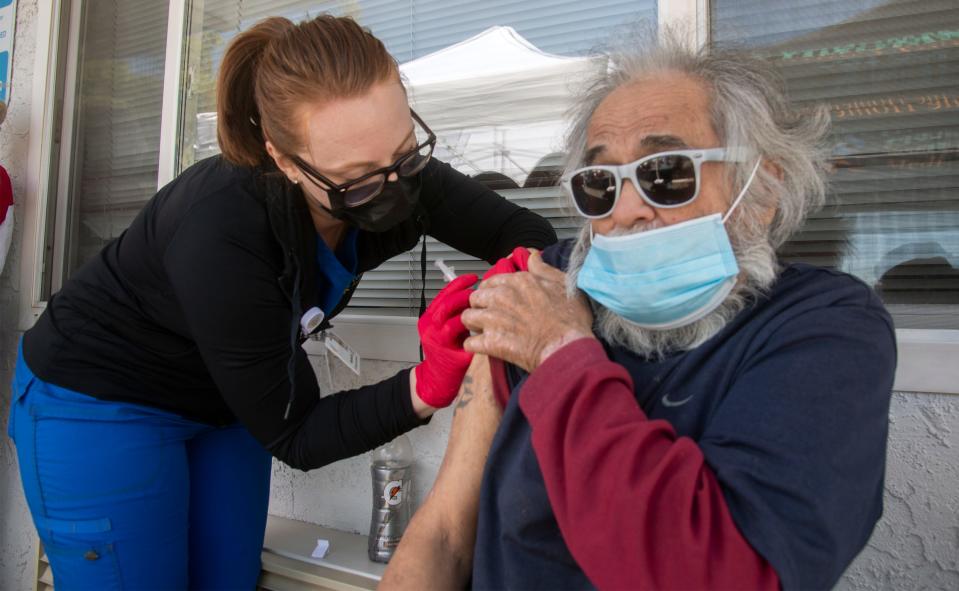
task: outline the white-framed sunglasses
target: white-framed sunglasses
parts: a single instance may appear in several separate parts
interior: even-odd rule
[[[586,218],[594,219],[605,217],[612,212],[620,195],[624,178],[630,180],[646,203],[657,208],[675,208],[689,204],[698,197],[700,186],[700,170],[702,162],[744,162],[747,151],[740,148],[716,147],[718,148],[678,150],[656,153],[622,165],[593,165],[576,169],[561,179],[562,186],[570,194],[579,213]]]

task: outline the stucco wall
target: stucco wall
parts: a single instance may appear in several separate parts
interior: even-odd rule
[[[848,590],[959,589],[959,395],[946,395],[895,393],[890,412],[890,439],[887,454],[886,490],[884,500],[884,514],[867,546],[847,571],[837,589]]]
[[[19,256],[22,231],[22,207],[17,206],[15,213],[15,229],[13,243],[0,279],[0,427],[0,541],[0,589],[13,591],[33,589],[31,580],[34,575],[34,532],[23,496],[12,442],[5,436],[10,396],[10,385],[18,338],[17,319],[21,293]],[[18,0],[16,8],[17,23],[15,33],[10,102],[6,120],[0,126],[0,162],[11,176],[15,201],[22,202],[24,191],[32,101],[32,92],[37,16],[37,0]]]

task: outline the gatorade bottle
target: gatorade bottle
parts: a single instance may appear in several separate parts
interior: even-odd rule
[[[372,452],[371,467],[373,501],[368,550],[370,560],[377,562],[388,562],[396,548],[409,522],[411,514],[411,475],[413,456],[412,446],[406,435],[402,435],[391,442],[378,448]]]

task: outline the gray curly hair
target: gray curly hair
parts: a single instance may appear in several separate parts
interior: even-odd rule
[[[615,89],[665,72],[684,74],[705,84],[710,96],[710,119],[722,145],[746,149],[745,161],[725,166],[729,187],[744,187],[758,159],[775,164],[773,170],[761,165],[748,191],[726,226],[740,269],[740,279],[733,291],[719,307],[693,324],[667,330],[644,329],[594,302],[597,332],[607,341],[647,356],[660,356],[670,351],[692,349],[713,336],[754,298],[769,288],[778,276],[776,249],[801,227],[808,214],[822,206],[825,201],[829,123],[828,110],[818,106],[798,114],[789,107],[783,81],[768,62],[736,48],[710,47],[692,51],[683,41],[682,33],[674,29],[628,36],[632,43],[609,52],[609,66],[594,79],[574,106],[571,129],[567,137],[567,173],[583,165],[589,122],[598,107]],[[567,292],[575,294],[577,276],[590,246],[589,223],[583,226],[572,253],[567,271]],[[767,222],[769,210],[776,211],[771,222]]]

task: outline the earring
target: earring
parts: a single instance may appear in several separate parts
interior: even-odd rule
[[[299,183],[299,179],[297,178],[291,178],[290,180],[294,185],[298,185]]]

